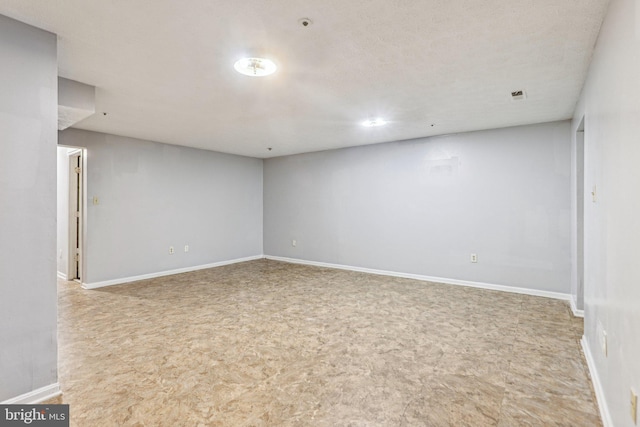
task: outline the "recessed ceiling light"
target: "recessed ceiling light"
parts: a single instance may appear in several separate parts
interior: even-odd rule
[[[388,123],[387,122],[387,121],[382,118],[378,118],[365,120],[362,124],[363,126],[368,127],[375,127],[382,126]]]
[[[274,62],[268,59],[260,58],[244,58],[237,61],[234,65],[235,70],[242,74],[249,76],[255,77],[259,77],[266,76],[272,74],[276,71],[277,67]]]

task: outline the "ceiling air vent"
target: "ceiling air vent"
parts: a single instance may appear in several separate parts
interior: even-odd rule
[[[524,91],[522,90],[517,90],[519,91],[515,91],[511,92],[512,100],[522,100],[526,98],[526,95]]]

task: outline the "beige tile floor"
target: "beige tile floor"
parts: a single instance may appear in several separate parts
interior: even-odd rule
[[[72,282],[59,282],[59,372],[63,395],[58,401],[70,404],[72,426],[125,425],[166,426],[538,426],[597,426],[601,424],[579,343],[583,324],[571,316],[567,303],[557,300],[261,260],[89,291]]]

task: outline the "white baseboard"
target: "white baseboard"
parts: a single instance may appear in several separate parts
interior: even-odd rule
[[[583,350],[592,381],[600,413],[604,427],[613,427],[614,425],[612,421],[609,409],[606,401],[602,384],[596,368],[595,361],[591,352],[585,336],[583,336],[580,342]]]
[[[571,299],[569,294],[555,292],[501,285],[437,277],[373,269],[328,263],[276,256],[265,255],[264,258],[271,260],[300,264],[339,269],[388,276],[412,279],[424,281],[463,286],[499,291],[545,297],[567,301]]]
[[[578,310],[576,305],[576,301],[574,300],[573,295],[572,295],[570,299],[570,306],[574,317],[577,317],[584,318],[584,310]]]
[[[67,275],[59,271],[57,271],[57,277],[62,280],[67,281]]]
[[[208,264],[189,267],[165,271],[129,277],[120,278],[111,280],[89,283],[83,283],[81,288],[88,289],[94,289],[114,285],[121,284],[154,278],[178,274],[216,267],[254,260],[265,258],[262,254],[254,256],[229,260]]]
[[[0,404],[36,404],[44,401],[58,396],[62,393],[60,387],[59,383],[56,383],[43,387],[10,399],[0,402]]]

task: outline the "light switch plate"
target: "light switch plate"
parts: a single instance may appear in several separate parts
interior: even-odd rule
[[[631,416],[633,421],[637,426],[637,408],[638,398],[637,394],[632,388],[631,390],[631,401],[630,399]]]

